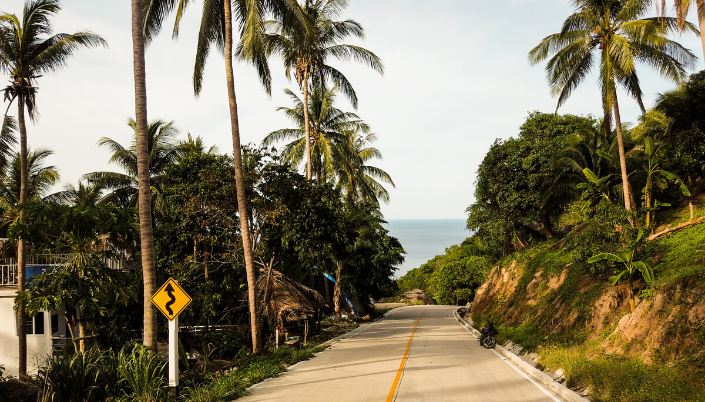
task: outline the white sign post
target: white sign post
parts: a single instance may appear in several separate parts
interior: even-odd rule
[[[178,398],[179,373],[178,360],[178,333],[179,329],[178,322],[178,315],[189,305],[192,300],[190,296],[183,290],[173,278],[169,278],[152,296],[151,299],[155,306],[166,316],[169,321],[168,349],[169,353],[169,391],[172,401]]]
[[[169,383],[170,393],[173,398],[178,398],[179,373],[178,358],[178,333],[179,329],[178,324],[178,317],[177,317],[170,321],[169,322],[169,336],[168,334],[169,341],[168,345],[169,355]]]

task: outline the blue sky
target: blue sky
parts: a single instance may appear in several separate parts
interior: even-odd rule
[[[381,208],[387,219],[420,219],[465,218],[464,210],[473,200],[473,184],[477,167],[494,139],[514,136],[527,114],[535,110],[552,113],[556,107],[545,80],[543,66],[530,67],[526,55],[543,37],[556,32],[572,10],[567,0],[507,0],[500,2],[413,0],[353,0],[342,17],[355,19],[366,28],[366,40],[350,42],[365,46],[382,57],[386,68],[385,77],[354,63],[332,63],[349,77],[360,98],[358,113],[380,137],[376,144],[385,157],[374,164],[389,172],[398,186],[390,190],[391,202]],[[132,135],[125,121],[134,114],[129,2],[124,0],[64,0],[63,9],[53,22],[57,33],[88,29],[101,35],[109,42],[109,49],[80,50],[63,71],[40,78],[38,105],[41,116],[37,123],[27,128],[31,148],[48,147],[56,153],[49,161],[61,170],[63,184],[76,182],[83,173],[108,169],[109,152],[94,145],[104,135],[127,145]],[[208,63],[202,95],[194,99],[191,81],[199,19],[199,1],[188,12],[177,42],[170,37],[171,25],[147,50],[147,72],[149,119],[173,120],[184,134],[201,135],[208,144],[217,144],[222,152],[232,152],[222,56],[214,51]],[[237,64],[235,74],[243,143],[259,143],[267,133],[291,125],[276,108],[291,105],[283,93],[283,88],[299,89],[286,79],[280,61],[272,58],[273,88],[271,98],[261,89],[253,69],[249,65]],[[595,76],[588,78],[561,109],[561,113],[601,115]],[[676,87],[643,67],[639,70],[647,108],[652,105],[657,94]],[[621,95],[622,120],[635,122],[640,114],[636,103]],[[0,11],[20,14],[24,0],[0,0]],[[703,52],[698,38],[691,34],[678,40],[700,57]],[[339,108],[353,111],[341,96]]]

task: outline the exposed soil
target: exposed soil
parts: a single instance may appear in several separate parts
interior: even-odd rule
[[[640,358],[647,363],[657,360],[673,361],[678,359],[686,353],[694,353],[701,349],[705,338],[705,291],[694,284],[683,284],[673,289],[655,291],[650,299],[637,299],[635,312],[631,314],[629,284],[625,283],[615,286],[606,286],[606,277],[583,276],[576,280],[571,292],[587,294],[600,286],[604,287],[585,306],[574,306],[558,295],[568,276],[568,267],[558,274],[548,277],[540,267],[524,289],[516,289],[523,269],[515,260],[509,267],[494,267],[489,274],[487,280],[477,291],[470,313],[485,317],[494,316],[507,325],[520,325],[528,320],[538,323],[541,332],[545,335],[567,333],[588,332],[587,339],[604,339],[601,344],[605,354],[615,353]],[[632,285],[636,294],[643,283],[636,282]]]
[[[38,397],[39,387],[32,381],[28,382],[20,381],[16,379],[11,379],[4,381],[0,381],[0,402],[35,402]]]

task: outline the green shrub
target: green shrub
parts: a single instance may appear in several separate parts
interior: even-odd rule
[[[450,261],[442,265],[431,274],[427,282],[429,289],[432,293],[433,298],[440,304],[455,304],[462,299],[469,301],[469,297],[472,293],[473,289],[477,289],[485,280],[491,267],[491,262],[485,257],[472,256],[465,257],[458,261]]]
[[[657,274],[655,285],[657,287],[668,287],[675,286],[682,282],[691,278],[695,278],[700,281],[705,280],[705,271],[703,267],[704,256],[702,251],[696,251],[705,249],[705,224],[700,224],[669,235],[656,241],[658,250],[664,253],[663,257],[658,264],[654,268]]]
[[[570,257],[573,263],[582,268],[587,268],[593,274],[611,273],[616,268],[616,264],[607,260],[596,264],[588,264],[587,259],[601,252],[612,252],[623,247],[635,236],[628,219],[628,215],[621,206],[603,200],[598,204],[593,212],[584,220],[587,225],[581,232],[572,232],[566,235],[565,249],[570,250]]]
[[[248,384],[244,379],[234,373],[215,378],[210,382],[201,386],[189,387],[185,387],[184,392],[185,399],[191,402],[208,402],[229,401],[239,396],[245,395]]]
[[[78,402],[116,400],[142,402],[154,402],[165,400],[167,395],[165,373],[166,365],[157,354],[150,356],[145,347],[137,344],[130,353],[123,350],[116,354],[112,350],[101,351],[97,348],[92,348],[83,354],[59,355],[48,360],[46,367],[39,372],[39,381],[45,385],[39,399],[46,402]]]
[[[150,354],[145,346],[137,344],[133,348],[129,354],[124,349],[117,355],[118,365],[118,371],[125,386],[124,395],[123,399],[128,401],[141,402],[156,402],[165,400],[167,396],[166,384],[166,362],[163,362],[158,354]]]
[[[46,368],[39,371],[39,379],[45,385],[41,397],[41,401],[54,402],[81,402],[99,400],[102,387],[97,381],[99,372],[103,370],[102,361],[105,354],[95,347],[82,354],[58,356],[48,360]]]

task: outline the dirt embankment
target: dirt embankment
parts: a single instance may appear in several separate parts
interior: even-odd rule
[[[633,315],[630,308],[628,283],[609,287],[604,277],[584,276],[570,279],[570,264],[560,272],[548,276],[540,266],[532,276],[526,272],[526,265],[515,261],[506,267],[497,266],[492,269],[487,280],[477,291],[470,313],[475,317],[490,318],[503,324],[518,326],[522,325],[531,327],[543,336],[569,336],[580,333],[587,340],[601,339],[600,346],[604,353],[639,357],[645,362],[674,360],[685,354],[696,354],[705,341],[705,292],[702,288],[685,283],[671,289],[655,291],[652,297],[639,300]]]

